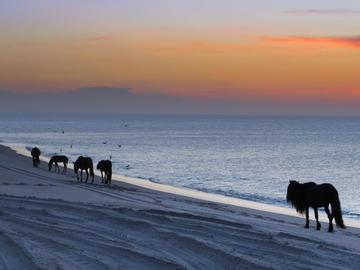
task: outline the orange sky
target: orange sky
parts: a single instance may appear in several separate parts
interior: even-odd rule
[[[247,97],[264,97],[284,99],[313,98],[348,100],[360,98],[360,38],[353,29],[356,21],[360,23],[356,16],[350,17],[344,9],[337,13],[333,10],[316,14],[306,15],[306,10],[292,11],[291,7],[283,6],[279,4],[273,14],[265,17],[263,22],[252,23],[251,18],[245,16],[237,21],[235,16],[229,20],[215,18],[213,23],[196,21],[189,23],[158,22],[145,26],[152,18],[143,18],[144,25],[130,25],[130,18],[102,20],[92,27],[80,21],[72,27],[65,23],[49,20],[49,25],[35,21],[31,16],[24,18],[24,25],[17,24],[10,19],[0,29],[2,36],[0,47],[0,90],[38,91],[58,91],[89,86],[113,86],[133,88],[136,92],[156,92],[174,95],[227,99]],[[319,22],[313,28],[309,27],[310,23]],[[325,25],[332,27],[331,32]],[[343,23],[348,18],[349,24]]]

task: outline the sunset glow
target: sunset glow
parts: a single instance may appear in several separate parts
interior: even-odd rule
[[[358,1],[344,1],[340,7],[338,1],[318,1],[315,8],[312,1],[269,1],[199,1],[195,4],[190,1],[173,1],[171,5],[166,1],[132,1],[108,1],[106,6],[103,1],[64,1],[60,4],[32,0],[25,3],[21,1],[3,1],[0,5],[1,31],[0,56],[0,89],[15,91],[60,91],[91,86],[129,87],[138,93],[160,93],[170,95],[217,99],[266,98],[284,100],[301,99],[347,100],[360,99],[360,37],[357,31],[360,21]]]

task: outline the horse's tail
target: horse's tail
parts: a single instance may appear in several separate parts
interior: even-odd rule
[[[94,179],[94,173],[93,164],[91,161],[90,168],[90,174],[93,179]]]
[[[107,178],[109,184],[110,182],[111,184],[112,174],[112,166],[110,166],[108,173],[108,180]]]
[[[342,215],[341,207],[339,198],[336,199],[336,200],[331,203],[332,213],[333,216],[335,220],[337,226],[343,229],[345,229],[346,228],[343,220]]]

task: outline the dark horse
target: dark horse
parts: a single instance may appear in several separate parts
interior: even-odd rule
[[[99,170],[101,171],[102,183],[104,183],[104,179],[105,177],[105,184],[111,184],[112,170],[112,162],[109,160],[101,160],[97,165],[97,170]],[[104,172],[104,176],[103,175]]]
[[[67,170],[68,158],[66,156],[62,155],[54,155],[50,160],[48,164],[49,171],[51,171],[52,167],[52,166],[55,162],[55,172],[59,172],[60,174],[60,169],[58,165],[58,163],[63,163],[64,168],[63,169],[63,173],[65,174]]]
[[[94,177],[93,162],[91,158],[87,157],[79,156],[77,160],[75,161],[74,166],[74,170],[78,181],[80,180],[82,183],[82,179],[83,171],[84,169],[87,175],[85,182],[87,183],[89,175],[89,170],[92,177],[92,183],[94,183]],[[78,172],[79,168],[81,171],[81,178],[79,177]]]
[[[31,154],[34,168],[35,167],[36,167],[40,164],[40,160],[39,158],[41,154],[41,152],[39,148],[35,147],[33,149],[32,147]]]
[[[288,186],[287,193],[287,201],[291,203],[295,207],[297,212],[301,214],[305,213],[306,217],[306,223],[305,228],[309,228],[309,207],[313,207],[317,224],[316,230],[320,230],[321,226],[320,222],[318,220],[318,208],[324,207],[324,208],[329,220],[329,226],[328,231],[331,232],[333,231],[333,226],[332,221],[334,217],[337,226],[344,229],[345,227],[342,217],[340,202],[337,190],[333,185],[326,183],[318,185],[313,182],[304,183],[302,184],[296,181],[291,180]],[[329,208],[329,204],[331,207],[332,213],[330,213]]]

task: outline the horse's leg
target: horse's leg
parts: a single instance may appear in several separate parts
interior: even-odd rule
[[[306,223],[304,227],[307,228],[309,228],[309,207],[307,207],[306,210]]]
[[[329,210],[329,206],[324,207],[325,209],[325,211],[328,217],[329,221],[329,225],[328,232],[333,232],[333,225],[332,223],[333,217]]]
[[[318,220],[318,208],[313,208],[314,210],[316,220],[317,224],[316,229],[319,230],[321,229],[321,225],[319,221]]]
[[[88,169],[84,170],[86,171],[86,176],[87,174],[86,180],[86,184],[88,181],[89,174]]]
[[[83,179],[83,169],[81,169],[81,179],[80,177],[82,183]]]
[[[101,169],[101,174],[102,182],[100,183],[104,183],[103,172]]]
[[[67,170],[67,166],[65,162],[63,163],[64,167],[63,170],[63,174],[66,174]]]

